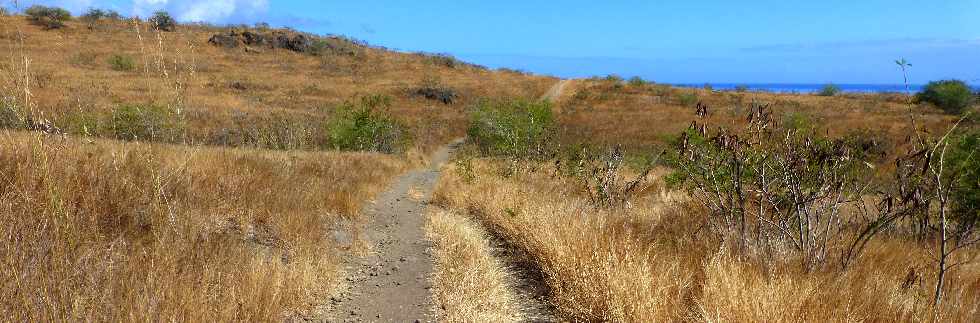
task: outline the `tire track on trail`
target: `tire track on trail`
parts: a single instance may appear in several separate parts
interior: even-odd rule
[[[365,227],[362,235],[370,249],[366,256],[349,259],[346,265],[348,290],[330,299],[332,311],[324,321],[337,322],[425,322],[433,320],[429,275],[432,271],[431,242],[426,239],[424,230],[427,202],[440,175],[439,166],[448,161],[453,152],[463,143],[463,139],[458,139],[434,153],[429,168],[411,171],[398,178],[389,190],[379,195],[374,204],[366,209],[366,218],[370,221]]]

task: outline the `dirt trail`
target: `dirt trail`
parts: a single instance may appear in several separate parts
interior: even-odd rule
[[[560,98],[563,92],[565,87],[570,81],[570,80],[561,79],[545,93],[541,98],[541,100],[550,101],[556,103]]]
[[[347,265],[347,283],[349,290],[331,299],[333,311],[323,320],[337,322],[422,322],[431,321],[431,298],[429,277],[433,264],[429,249],[432,245],[425,237],[424,230],[426,202],[439,178],[439,166],[447,161],[454,150],[462,144],[462,139],[458,139],[435,153],[429,168],[412,171],[399,177],[389,190],[379,195],[375,203],[367,208],[366,216],[371,222],[366,225],[363,236],[371,250],[367,256],[350,260]]]

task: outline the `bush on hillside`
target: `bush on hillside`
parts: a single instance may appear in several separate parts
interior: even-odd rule
[[[616,74],[610,74],[605,77],[604,78],[605,81],[613,83],[621,83],[624,81],[622,77]]]
[[[0,129],[18,129],[24,127],[25,123],[23,115],[18,108],[14,100],[15,99],[4,97],[0,103]]]
[[[955,114],[960,114],[974,102],[975,98],[969,86],[965,82],[958,80],[943,80],[930,82],[924,87],[922,91],[916,95],[916,100],[920,102],[927,102],[935,105],[948,113]]]
[[[328,140],[330,145],[339,150],[366,151],[373,151],[385,153],[395,153],[403,151],[408,142],[407,133],[404,126],[391,117],[387,111],[391,103],[391,97],[375,95],[361,98],[355,102],[347,102],[339,108],[338,116],[332,119],[327,125]]]
[[[422,54],[425,58],[428,63],[433,65],[445,67],[453,69],[459,67],[467,65],[467,64],[459,60],[455,57],[449,54]]]
[[[35,5],[25,9],[25,14],[32,23],[43,27],[48,30],[53,29],[57,29],[65,27],[65,22],[71,18],[71,14],[65,9],[56,7],[50,7],[39,5]]]
[[[154,29],[161,31],[171,32],[176,30],[177,24],[176,20],[166,11],[156,11],[153,15],[148,21]]]
[[[484,155],[503,155],[520,158],[535,156],[543,153],[554,130],[554,120],[551,104],[545,101],[512,100],[514,101],[484,101],[477,104],[471,111],[468,132],[469,137],[479,148]]]
[[[980,130],[974,130],[953,140],[952,149],[949,154],[949,172],[958,174],[960,183],[954,186],[958,188],[953,192],[954,212],[955,220],[971,226],[980,222]]]
[[[338,36],[330,36],[313,40],[309,49],[310,54],[321,56],[324,55],[334,55],[355,56],[359,54],[360,50],[363,45],[354,40]]]
[[[125,105],[116,108],[112,111],[108,126],[112,136],[117,139],[131,141],[137,140],[152,141],[177,142],[183,137],[184,127],[182,120],[168,109],[164,107],[153,105]]]
[[[425,79],[420,86],[413,91],[414,95],[422,97],[431,100],[439,101],[446,105],[452,105],[459,97],[456,90],[442,84],[437,79]]]
[[[834,84],[825,84],[817,94],[819,96],[828,96],[826,97],[834,96],[840,93],[841,91],[840,87]]]
[[[633,76],[635,77],[630,78],[628,82],[629,85],[635,87],[639,87],[643,86],[647,84],[647,82],[638,76]]]
[[[86,12],[79,17],[81,21],[86,23],[90,29],[95,27],[98,22],[102,20],[118,20],[122,19],[122,15],[115,11],[107,9],[89,8]]]
[[[111,68],[116,71],[132,71],[136,68],[136,64],[135,60],[131,57],[117,54],[118,55],[113,55],[109,58],[108,62]]]
[[[680,93],[677,97],[679,105],[690,107],[694,107],[699,101],[699,96],[695,93]]]
[[[739,93],[743,93],[748,91],[749,89],[747,85],[736,85],[735,87],[735,91]]]

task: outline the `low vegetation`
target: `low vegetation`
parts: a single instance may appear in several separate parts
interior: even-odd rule
[[[916,100],[933,104],[949,114],[961,114],[977,100],[970,87],[965,82],[958,80],[943,80],[941,81],[934,81],[927,84],[920,93],[916,94]]]
[[[118,55],[113,55],[108,59],[108,63],[113,70],[118,71],[132,71],[136,69],[136,64],[135,60],[131,57],[117,54]]]
[[[65,27],[65,22],[71,18],[71,13],[64,9],[56,7],[50,7],[39,5],[35,5],[25,9],[24,13],[31,22],[47,29],[57,29]]]
[[[459,95],[456,90],[443,84],[439,81],[435,79],[425,79],[420,86],[413,90],[413,94],[425,98],[425,99],[438,101],[446,105],[452,105],[459,99]]]
[[[360,99],[355,103],[348,103],[341,107],[338,116],[332,119],[327,126],[330,145],[340,150],[348,150],[371,151],[390,153],[401,152],[407,146],[409,139],[403,125],[393,119],[389,114],[391,98],[383,96],[368,96]]]
[[[177,22],[168,12],[164,11],[156,11],[147,21],[151,25],[153,29],[168,32],[172,32],[176,30],[177,26]]]
[[[114,10],[94,8],[90,8],[83,14],[79,16],[79,20],[85,23],[89,29],[94,29],[98,27],[100,23],[107,20],[114,21],[118,21],[124,18],[121,14]]]
[[[126,105],[117,107],[113,110],[106,125],[111,136],[117,139],[131,141],[141,140],[146,141],[167,142],[180,143],[184,136],[184,123],[181,117],[174,111],[165,107],[152,105]]]
[[[836,85],[832,84],[825,84],[817,93],[818,96],[825,96],[829,97],[838,95],[841,91],[840,87]]]
[[[467,133],[470,140],[485,154],[517,157],[530,156],[535,153],[543,152],[548,138],[553,131],[554,123],[551,103],[522,100],[514,101],[482,101],[470,109],[470,124]]]

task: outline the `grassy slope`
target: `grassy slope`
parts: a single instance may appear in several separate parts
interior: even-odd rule
[[[554,82],[551,78],[486,70],[462,64],[451,66],[446,61],[421,55],[395,52],[378,48],[360,47],[356,55],[331,54],[316,56],[283,50],[261,49],[260,53],[216,47],[206,43],[210,36],[224,30],[205,27],[183,26],[173,33],[158,33],[128,21],[115,22],[104,21],[94,30],[79,22],[69,22],[66,29],[47,31],[28,23],[23,17],[0,17],[0,52],[10,54],[0,58],[0,71],[9,76],[0,87],[5,95],[23,96],[25,59],[29,60],[26,79],[32,105],[38,113],[62,127],[78,131],[76,116],[104,113],[120,105],[149,103],[180,108],[188,120],[190,134],[199,142],[212,141],[223,129],[233,127],[237,118],[257,122],[270,117],[293,120],[328,118],[338,104],[359,95],[384,94],[393,97],[392,114],[411,125],[415,131],[418,145],[426,151],[462,133],[461,108],[482,97],[537,97]],[[435,80],[458,91],[462,102],[450,107],[409,94],[425,80]],[[114,55],[130,56],[136,64],[132,71],[115,71],[108,61]]]
[[[578,80],[567,86],[562,102],[563,107],[558,115],[565,143],[585,143],[603,146],[620,144],[628,148],[643,149],[666,143],[667,138],[677,135],[697,119],[694,103],[701,102],[708,106],[712,124],[721,125],[744,122],[753,104],[770,104],[776,114],[776,120],[786,122],[793,118],[803,118],[834,136],[846,135],[862,129],[890,138],[904,138],[908,122],[908,108],[902,95],[851,95],[832,97],[821,97],[812,95],[763,93],[712,92],[701,89],[685,89],[653,84],[636,85],[620,84],[605,80]],[[955,118],[944,114],[938,109],[923,106],[917,108],[919,125],[934,132],[944,131]]]

